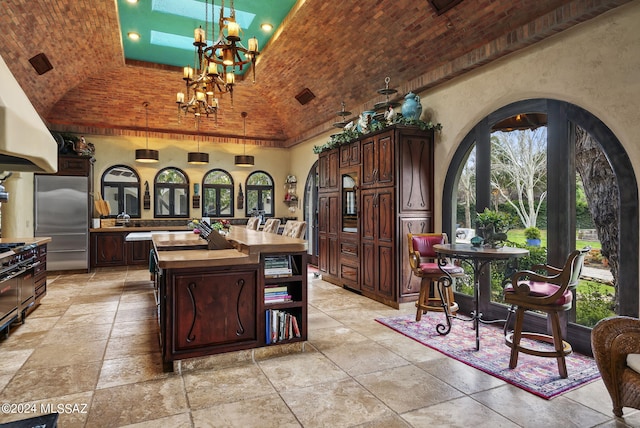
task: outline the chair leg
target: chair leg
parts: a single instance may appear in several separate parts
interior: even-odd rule
[[[507,335],[509,330],[509,326],[511,318],[515,311],[515,305],[511,305],[509,309],[508,310],[507,315],[504,326],[504,333],[505,337]]]
[[[520,343],[522,332],[524,316],[524,312],[525,312],[523,308],[518,307],[516,311],[516,316],[513,334],[512,339],[512,344],[509,368],[513,369],[517,366],[519,350]]]
[[[422,315],[425,311],[425,307],[427,306],[428,302],[428,298],[429,290],[431,285],[429,279],[423,278],[421,282],[419,295],[418,300],[416,303],[417,310],[416,315],[416,322],[420,321]]]
[[[553,340],[555,349],[558,354],[557,361],[559,373],[561,378],[567,378],[568,376],[565,357],[564,352],[564,347],[561,328],[559,316],[558,312],[552,312],[548,314],[551,319]]]

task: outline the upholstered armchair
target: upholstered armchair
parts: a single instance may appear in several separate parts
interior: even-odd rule
[[[622,417],[622,407],[628,407],[640,409],[640,319],[623,316],[616,316],[600,320],[592,330],[591,339],[593,353],[604,383],[611,397],[613,408],[613,412],[616,416]]]

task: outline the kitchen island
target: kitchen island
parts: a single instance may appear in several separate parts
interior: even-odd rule
[[[166,370],[172,369],[173,361],[183,359],[307,340],[307,241],[238,227],[234,227],[225,237],[233,248],[210,250],[205,240],[190,232],[152,235],[153,250],[151,266],[155,273],[155,283],[163,362]]]

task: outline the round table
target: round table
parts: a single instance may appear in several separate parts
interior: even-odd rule
[[[479,330],[479,323],[483,322],[482,315],[479,311],[479,295],[480,291],[479,282],[480,271],[489,263],[496,260],[509,260],[529,255],[529,251],[523,248],[509,247],[505,246],[497,248],[493,248],[481,246],[477,247],[470,244],[465,244],[455,243],[453,244],[437,244],[432,247],[441,260],[440,264],[446,263],[446,258],[456,259],[469,266],[473,269],[474,309],[469,319],[462,319],[466,321],[473,321],[476,335],[476,350],[479,350],[480,345]],[[445,335],[449,333],[451,329],[451,323],[450,318],[460,318],[450,314],[446,311],[447,326],[439,325],[438,333]],[[453,280],[444,270],[443,272],[448,278],[449,285],[453,284]]]

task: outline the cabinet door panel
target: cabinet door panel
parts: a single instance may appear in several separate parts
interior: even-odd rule
[[[362,228],[361,237],[362,240],[375,240],[377,236],[376,230],[377,228],[377,219],[376,200],[377,194],[375,190],[365,190],[361,192],[362,207],[361,214],[361,230]]]
[[[326,235],[319,235],[319,240],[318,269],[322,272],[328,272],[329,245],[328,238]]]
[[[328,233],[332,235],[337,235],[340,229],[340,219],[341,221],[340,212],[340,202],[338,194],[333,194],[328,196]]]
[[[362,142],[361,148],[362,176],[361,185],[365,187],[374,185],[376,181],[377,163],[377,158],[375,150],[375,143],[373,138],[368,138]]]
[[[393,141],[390,134],[380,135],[376,143],[376,154],[378,158],[378,162],[377,185],[393,185],[394,179],[394,154]]]
[[[176,275],[173,286],[174,304],[174,314],[180,314],[180,317],[174,320],[174,345],[176,351],[197,348],[201,346],[224,344],[252,340],[256,340],[256,300],[257,274],[254,270],[245,272],[229,272],[182,275]]]
[[[378,242],[383,242],[389,244],[393,243],[395,236],[395,228],[394,226],[396,218],[394,207],[394,194],[393,189],[379,189],[377,196],[377,202],[375,210],[377,213],[377,220],[378,224],[377,231],[377,238]]]
[[[394,294],[394,279],[395,265],[394,261],[395,255],[394,248],[390,246],[378,246],[378,267],[379,271],[378,278],[378,286],[376,290],[377,293],[386,297],[392,298]]]
[[[413,211],[418,212],[423,212],[427,211],[432,212],[433,208],[433,191],[432,187],[433,177],[433,149],[432,138],[429,136],[418,136],[411,135],[404,137],[403,142],[399,147],[400,153],[400,167],[399,198],[400,204],[399,211],[409,213]]]
[[[373,292],[375,290],[377,269],[376,268],[377,260],[375,246],[372,242],[363,242],[362,247],[361,277],[362,279],[362,289]]]
[[[330,237],[328,241],[329,243],[329,261],[328,270],[330,275],[338,276],[339,268],[338,263],[339,265],[339,243],[337,237]]]

